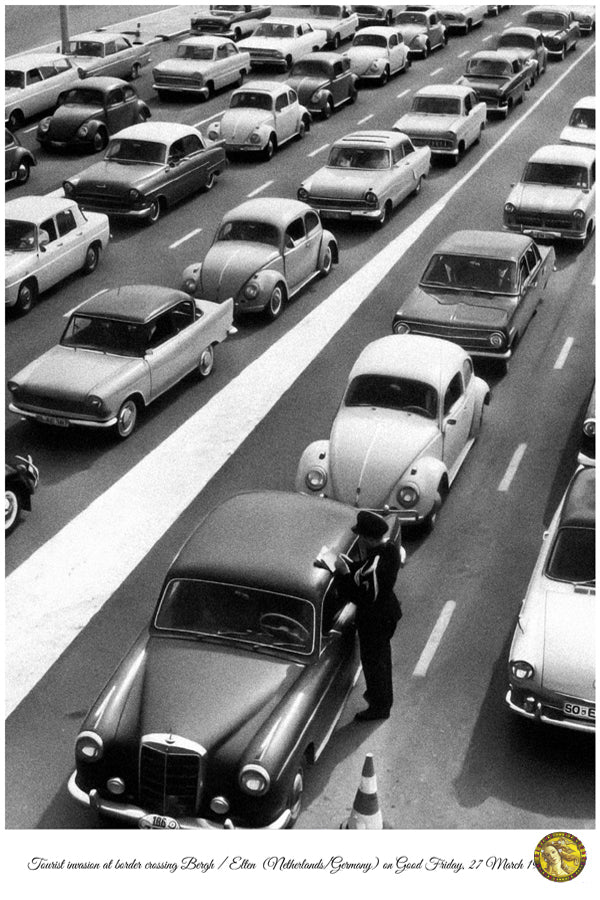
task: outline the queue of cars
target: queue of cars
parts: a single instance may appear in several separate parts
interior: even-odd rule
[[[111,818],[143,828],[290,827],[300,814],[307,768],[320,756],[359,674],[353,615],[327,566],[314,566],[321,547],[355,555],[355,507],[377,510],[393,522],[429,530],[483,423],[491,389],[474,371],[473,356],[495,361],[504,369],[544,295],[555,264],[554,247],[536,243],[568,236],[586,243],[595,224],[594,151],[569,137],[592,130],[589,116],[550,149],[570,229],[547,228],[546,193],[531,203],[542,223],[520,220],[526,187],[517,184],[504,209],[504,232],[456,231],[437,246],[417,286],[399,306],[389,335],[366,346],[353,367],[328,439],[309,445],[298,464],[294,493],[252,492],[232,497],[207,516],[168,570],[151,622],[111,678],[81,726],[69,791],[79,803]],[[205,378],[212,371],[215,348],[247,313],[278,318],[288,300],[341,260],[338,240],[321,219],[363,218],[381,227],[408,196],[419,193],[435,156],[459,162],[467,149],[481,139],[489,111],[509,112],[544,71],[557,38],[536,27],[510,28],[504,48],[473,55],[461,84],[433,84],[415,92],[411,111],[386,130],[353,131],[331,145],[328,163],[300,184],[296,198],[250,199],[225,214],[205,259],[186,266],[177,289],[128,285],[102,292],[73,311],[58,345],[9,379],[10,411],[49,426],[112,429],[120,440],[131,436],[145,407],[192,371]],[[446,45],[449,31],[480,25],[488,7],[449,10],[349,7],[311,8],[311,16],[276,19],[246,6],[195,18],[197,36],[183,41],[176,58],[152,70],[157,93],[189,89],[203,97],[244,80],[249,68],[271,64],[290,72],[285,81],[250,81],[232,91],[229,108],[204,138],[196,128],[167,122],[136,122],[115,130],[103,118],[108,144],[104,160],[65,182],[63,203],[85,228],[121,216],[155,222],[168,206],[213,183],[236,151],[270,158],[281,145],[306,133],[316,113],[327,119],[335,109],[354,102],[360,80],[386,81],[416,58]],[[586,650],[585,685],[568,649],[558,647],[570,679],[565,687],[558,662],[552,682],[535,680],[558,641],[539,622],[559,618],[524,608],[519,628],[529,643],[511,647],[509,704],[520,714],[591,730],[594,708]],[[558,592],[589,616],[592,598],[590,556],[592,474],[570,490],[552,526],[565,542],[540,563],[547,605]],[[41,272],[50,248],[47,224],[30,205],[17,215],[27,248]],[[252,708],[240,707],[239,693],[223,698],[223,684],[251,680],[256,690]],[[43,287],[33,266],[19,278],[27,286],[19,311],[26,312]],[[92,271],[105,244],[89,241],[81,269]],[[176,688],[182,665],[203,691],[181,694]],[[349,38],[357,23],[362,24],[343,57],[325,49]],[[97,115],[79,123],[93,146]],[[595,422],[589,414],[584,424],[588,461]],[[93,76],[70,89],[67,96],[107,80]],[[242,30],[255,13],[259,23],[246,42]],[[215,79],[220,61],[231,62],[223,83]],[[6,508],[11,529],[16,523],[14,499]],[[330,19],[348,24],[347,33],[325,23]],[[491,64],[495,92],[484,80]]]

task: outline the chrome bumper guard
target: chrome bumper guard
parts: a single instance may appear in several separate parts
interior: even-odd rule
[[[513,693],[509,687],[505,698],[506,702],[512,711],[526,718],[545,724],[555,726],[586,733],[595,734],[595,725],[591,725],[584,722],[578,722],[567,718],[559,720],[543,715],[541,711],[542,703],[538,701],[534,712],[528,712],[514,703],[511,698]]]

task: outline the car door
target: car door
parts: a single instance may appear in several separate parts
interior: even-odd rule
[[[297,100],[297,96],[294,91],[288,90],[284,84],[275,99],[275,123],[278,143],[282,143],[290,138],[296,133],[297,127],[297,105],[291,102],[292,94]]]
[[[16,157],[17,144],[12,134],[5,128],[5,181],[10,180],[16,175],[17,166]]]
[[[208,167],[209,159],[199,135],[189,135],[176,141],[171,145],[168,156],[168,163],[170,167],[170,174],[167,194],[171,202],[180,200],[197,190],[205,184],[208,176]]]
[[[65,274],[63,277],[76,271],[83,267],[87,248],[82,221],[78,221],[76,211],[72,209],[60,210],[56,215],[56,223],[58,234],[58,246],[62,251],[62,258],[61,265]]]
[[[392,174],[392,190],[394,203],[396,204],[409,195],[415,188],[416,183],[414,163],[414,150],[410,141],[403,141],[401,144],[394,148],[392,160],[393,165]]]
[[[403,63],[403,58],[398,39],[397,34],[394,33],[389,36],[387,43],[387,52],[390,68],[390,72],[394,73],[402,67]]]
[[[43,68],[48,72],[48,78],[44,79],[41,68],[32,68],[25,73],[25,87],[23,105],[25,117],[28,117],[49,108],[53,106],[53,84],[50,79],[50,73],[53,68],[47,66]]]
[[[63,249],[63,242],[59,239],[55,217],[50,217],[40,223],[38,231],[40,246],[38,257],[39,263],[36,274],[40,292],[52,287],[69,274],[67,263]],[[48,242],[42,247],[41,242],[44,235],[48,236]]]
[[[125,97],[123,88],[119,87],[111,90],[107,95],[105,99],[106,120],[107,122],[109,133],[113,134],[130,124],[134,124],[131,114],[131,105],[125,101]]]
[[[147,326],[145,360],[148,366],[151,382],[150,393],[153,400],[178,382],[193,367],[192,354],[194,342],[197,338],[197,332],[193,327],[195,319],[193,301],[187,300],[153,318]],[[200,348],[198,346],[197,355],[199,360]]]
[[[479,136],[480,130],[480,123],[474,109],[478,103],[477,98],[474,92],[469,92],[464,99],[464,114],[465,142],[467,147],[471,145]]]
[[[436,47],[441,44],[443,44],[443,26],[436,13],[429,13],[427,19],[428,23],[427,27],[431,46]]]
[[[311,253],[312,240],[307,240],[306,228],[303,216],[299,216],[290,223],[286,229],[284,237],[284,270],[288,288],[291,292],[305,281],[315,270],[313,253]]]
[[[513,317],[513,326],[521,336],[542,299],[544,286],[540,277],[541,271],[541,257],[537,247],[533,242],[520,258],[518,264],[519,303]]]
[[[464,448],[469,436],[474,410],[474,394],[465,390],[462,371],[456,371],[449,383],[443,398],[442,421],[443,445],[443,460],[449,472],[451,472]]]

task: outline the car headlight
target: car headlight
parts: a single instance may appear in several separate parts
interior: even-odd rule
[[[212,140],[217,139],[220,135],[221,131],[221,127],[220,122],[216,122],[211,125],[208,130],[208,137]]]
[[[102,740],[99,735],[91,731],[85,731],[80,733],[77,739],[75,751],[77,759],[86,762],[97,762],[103,755],[104,748]]]
[[[369,68],[369,71],[377,71],[382,66],[383,62],[381,59],[377,59],[372,62]]]
[[[45,133],[49,130],[50,124],[50,119],[45,119],[40,122],[39,127],[39,131],[43,133]]]
[[[587,420],[584,424],[583,431],[586,436],[591,438],[595,436],[595,420]]]
[[[507,202],[504,207],[504,212],[507,214],[511,215],[515,213],[516,209],[515,205],[511,202]]]
[[[90,395],[88,398],[88,402],[91,407],[96,411],[100,411],[103,407],[103,403],[102,399],[94,395]]]
[[[534,669],[532,665],[525,661],[518,660],[516,661],[511,661],[509,666],[514,677],[523,680],[527,680],[532,678],[534,674]]]
[[[138,202],[141,198],[141,193],[136,189],[131,189],[129,192],[129,198],[131,202]]]
[[[504,334],[499,332],[494,332],[490,334],[489,339],[491,346],[497,349],[501,349],[504,345],[506,341],[506,338]]]
[[[272,51],[272,56],[279,59],[279,58],[283,60],[284,56],[283,52],[277,51]]]
[[[306,202],[309,197],[309,192],[305,187],[301,186],[297,192],[297,198],[299,201]]]
[[[394,324],[393,329],[394,333],[401,335],[404,334],[408,334],[410,331],[410,326],[404,322],[400,321]]]
[[[239,783],[241,787],[246,793],[258,796],[262,796],[268,791],[270,784],[270,777],[265,768],[257,764],[247,764],[242,769],[239,776]]]
[[[249,282],[244,288],[244,294],[247,299],[253,300],[258,296],[259,292],[259,286],[254,282]]]
[[[261,142],[261,137],[259,133],[255,131],[251,134],[249,139],[250,143],[255,144],[260,144]]]
[[[182,290],[185,292],[193,295],[197,287],[197,283],[193,278],[189,278],[184,281]]]
[[[202,85],[203,83],[203,77],[202,73],[198,72],[197,72],[193,74],[193,76],[194,80],[198,82],[198,84]]]
[[[585,214],[584,210],[578,209],[577,209],[573,211],[573,218],[577,220],[582,220],[585,218]]]
[[[322,99],[324,95],[324,91],[322,89],[318,89],[318,90],[314,92],[310,99],[310,102],[315,103],[319,103]]]
[[[305,482],[308,488],[313,491],[319,491],[323,489],[327,482],[327,475],[324,469],[320,467],[314,467],[308,471],[305,478]]]
[[[77,133],[77,137],[81,138],[85,138],[88,134],[89,130],[89,126],[87,124],[83,124],[78,130]]]
[[[8,390],[11,394],[15,395],[19,389],[19,384],[14,381],[9,381],[7,385]]]
[[[73,195],[74,191],[74,186],[71,182],[67,181],[63,182],[63,189],[66,197],[69,197]]]
[[[416,487],[410,485],[400,486],[396,494],[397,501],[400,505],[406,508],[410,508],[415,506],[419,499],[419,492]]]
[[[376,194],[372,191],[367,191],[365,194],[365,200],[367,204],[371,205],[376,206],[378,202],[378,198]]]

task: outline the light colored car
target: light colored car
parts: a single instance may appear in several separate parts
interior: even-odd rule
[[[415,149],[407,135],[386,131],[356,131],[336,141],[331,148],[327,165],[304,180],[298,191],[298,199],[307,203],[324,217],[340,219],[366,219],[381,227],[388,221],[394,208],[409,196],[419,194],[423,180],[429,175],[431,150],[427,147]]]
[[[22,417],[57,427],[80,426],[114,430],[120,439],[128,438],[135,428],[139,415],[150,403],[194,370],[203,378],[212,373],[215,345],[225,340],[232,325],[233,304],[231,300],[218,304],[194,298],[178,290],[150,285],[127,285],[99,293],[75,309],[58,344],[19,372],[7,383],[11,396],[10,411]]]
[[[230,38],[236,42],[253,32],[261,20],[271,15],[271,8],[267,6],[245,5],[210,5],[209,10],[192,16],[190,30],[192,34],[216,34]]]
[[[477,25],[482,25],[488,10],[487,5],[444,5],[439,7],[439,13],[444,23],[449,30],[459,30],[467,34]]]
[[[456,82],[471,87],[476,93],[478,100],[485,102],[488,112],[498,113],[506,117],[516,104],[523,102],[525,94],[535,83],[537,64],[534,60],[524,61],[515,50],[485,50],[476,52],[467,60],[465,74]]]
[[[543,539],[543,543],[521,606],[509,654],[508,667],[509,687],[505,700],[514,712],[536,722],[589,733],[595,733],[595,607],[595,467],[577,469]]]
[[[245,202],[225,215],[203,263],[193,263],[185,269],[182,279],[182,290],[219,302],[233,296],[236,315],[264,312],[267,318],[274,319],[281,313],[284,303],[298,293],[314,278],[327,276],[339,257],[337,241],[331,233],[323,228],[317,213],[304,203],[284,198],[259,198]]]
[[[150,52],[146,44],[132,42],[129,37],[122,33],[103,31],[94,31],[75,36],[69,41],[67,53],[74,66],[83,69],[85,75],[106,76],[135,79],[139,77],[142,67],[150,63]]]
[[[351,47],[344,53],[350,60],[352,72],[362,81],[375,80],[381,85],[385,85],[393,74],[407,71],[411,64],[408,48],[404,42],[402,34],[396,26],[372,26],[361,30],[355,35]]]
[[[52,108],[56,105],[60,92],[77,84],[80,79],[79,73],[69,58],[61,54],[37,52],[8,59],[5,63],[5,121],[11,132],[22,126],[26,119]]]
[[[407,9],[396,17],[395,25],[401,30],[404,42],[408,47],[411,58],[416,57],[427,58],[433,50],[443,48],[448,42],[447,30],[437,10],[429,8],[421,9]]]
[[[490,396],[488,385],[474,374],[472,361],[465,351],[451,342],[423,336],[388,336],[372,342],[363,351],[350,372],[348,384],[332,426],[330,440],[318,440],[306,447],[298,466],[295,484],[296,490],[318,497],[326,497],[386,515],[394,514],[403,524],[420,525],[425,531],[432,528],[441,505],[481,427],[484,407]]]
[[[29,180],[30,172],[30,168],[37,165],[36,159],[33,153],[27,148],[23,146],[18,138],[5,127],[5,185],[10,184],[24,184]]]
[[[595,129],[596,96],[586,96],[576,102],[570,115],[568,124],[562,131],[560,135],[560,142],[567,144],[595,148],[596,144]]]
[[[573,15],[578,24],[582,36],[592,34],[595,30],[596,8],[593,6],[569,6],[568,9]]]
[[[5,304],[21,315],[29,312],[40,294],[75,272],[90,274],[97,266],[102,251],[107,247],[109,239],[109,220],[104,214],[84,213],[74,201],[54,196],[21,196],[5,203]]]
[[[512,50],[517,52],[524,62],[535,61],[536,65],[536,79],[547,70],[548,51],[544,43],[542,33],[537,29],[524,26],[512,26],[504,29],[497,42],[496,49],[501,50]]]
[[[295,61],[309,52],[323,49],[327,43],[327,32],[323,29],[315,30],[308,21],[295,18],[270,18],[260,23],[251,36],[239,42],[240,49],[247,50],[250,54],[251,64],[253,68],[265,65],[280,67],[284,70],[289,70]]]
[[[406,5],[353,5],[352,9],[358,16],[360,27],[375,25],[390,25],[394,24],[398,15],[406,9]]]
[[[65,195],[74,198],[84,209],[105,212],[111,216],[155,223],[165,210],[202,189],[208,192],[214,185],[217,177],[227,166],[223,143],[207,140],[195,127],[171,122],[147,122],[123,129],[111,138],[103,160],[80,172],[63,183]]]
[[[541,32],[549,54],[564,59],[568,51],[575,50],[581,33],[577,22],[572,12],[567,7],[546,6],[548,7],[538,6],[526,12],[524,16],[524,25],[538,29]]]
[[[416,92],[413,98],[410,111],[397,120],[393,128],[408,135],[416,147],[428,145],[434,155],[446,156],[456,165],[470,146],[479,142],[486,124],[487,108],[485,102],[479,101],[473,89],[462,85],[433,84],[423,87]]]
[[[595,428],[596,424],[595,409],[595,385],[594,385],[588,404],[580,435],[580,443],[578,457],[578,462],[580,465],[595,466]]]
[[[354,103],[358,93],[356,76],[351,71],[350,61],[346,56],[331,52],[320,52],[309,54],[295,62],[285,82],[298,93],[299,102],[313,114],[317,113],[326,119],[330,117],[333,111],[346,103]]]
[[[274,81],[252,81],[232,93],[229,108],[218,121],[212,122],[208,129],[208,137],[214,141],[223,140],[227,154],[238,152],[256,154],[261,154],[263,158],[269,160],[280,146],[296,137],[302,139],[310,127],[311,117],[309,111],[299,103],[297,92],[285,83]]]
[[[573,145],[560,144],[540,147],[528,161],[520,181],[513,186],[504,207],[504,228],[530,235],[535,239],[564,239],[578,241],[583,247],[595,229],[595,150]]]
[[[289,15],[301,15],[316,30],[324,29],[327,33],[328,45],[335,50],[339,47],[340,43],[353,37],[359,26],[359,17],[350,5],[333,5],[327,4],[296,7],[294,13],[290,9]]]
[[[250,57],[248,52],[239,50],[237,46],[232,40],[217,36],[206,35],[186,39],[178,45],[176,57],[165,60],[153,68],[153,86],[161,100],[175,93],[196,93],[202,100],[208,100],[216,90],[232,85],[240,86],[250,69]]]

